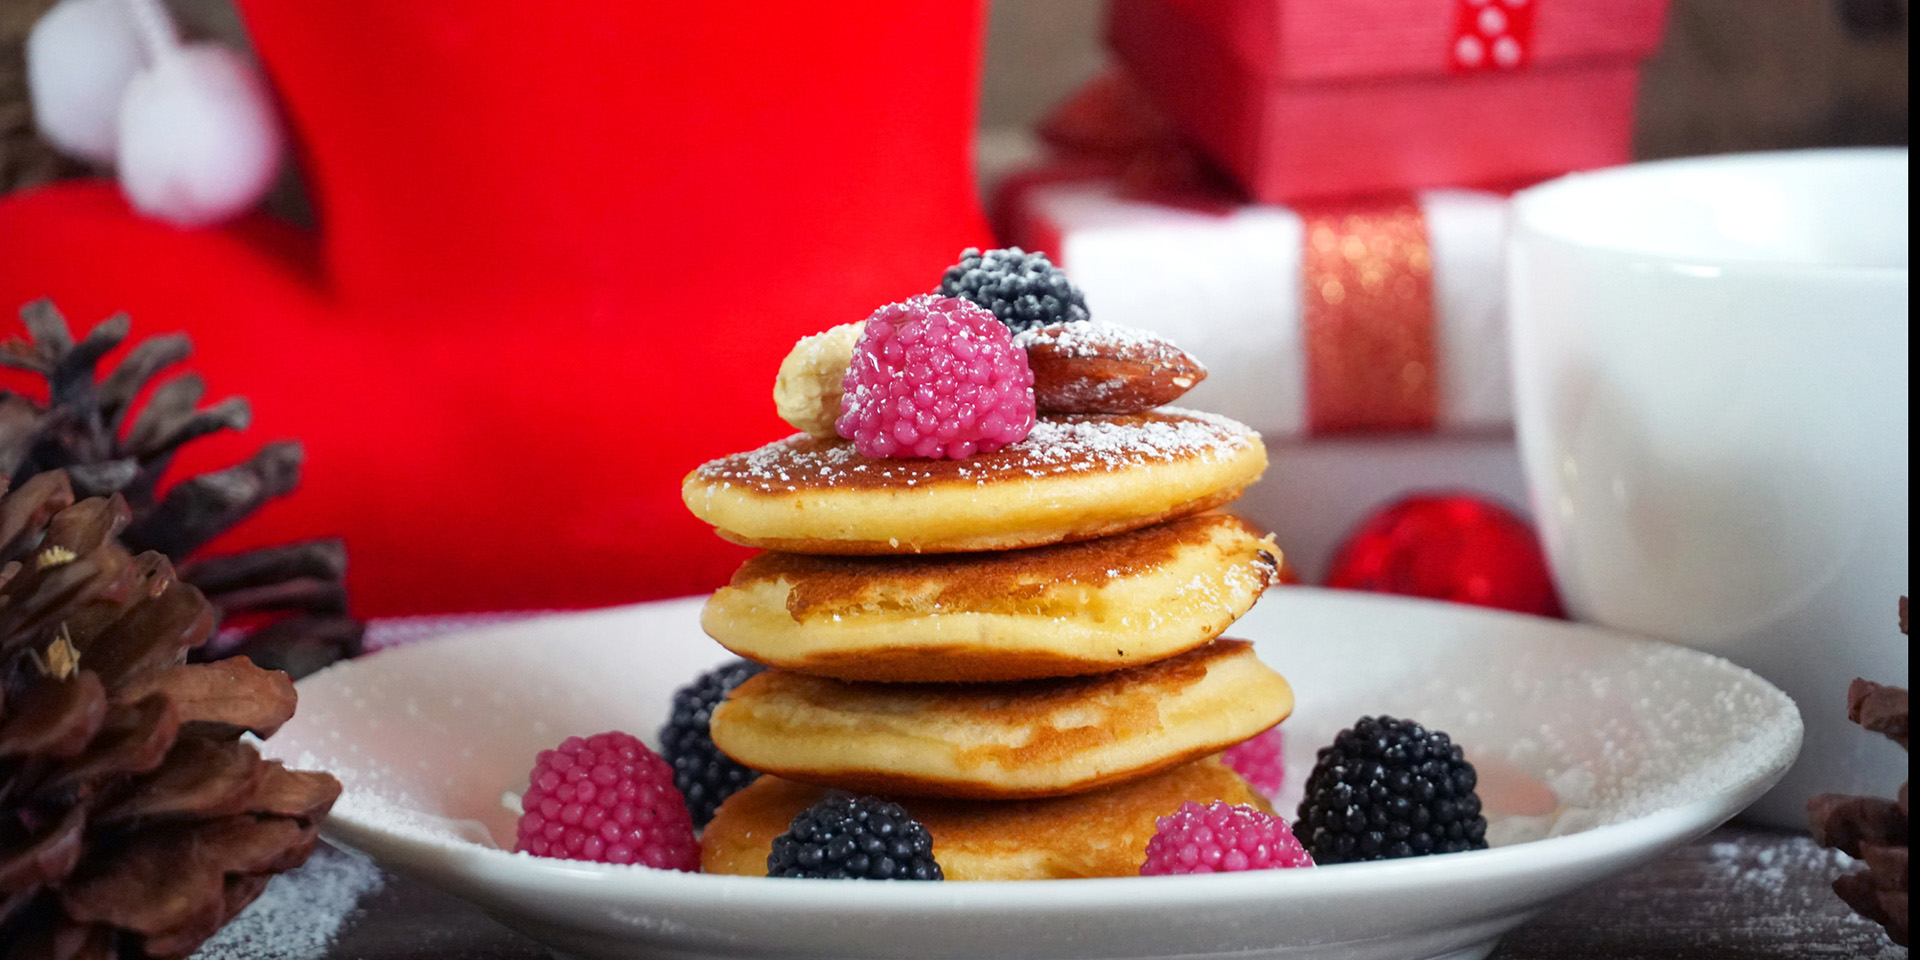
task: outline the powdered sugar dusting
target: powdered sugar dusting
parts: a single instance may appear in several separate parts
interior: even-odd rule
[[[1518,749],[1588,757],[1579,778],[1570,770],[1549,768],[1549,779],[1569,807],[1602,809],[1591,822],[1557,826],[1556,834],[1598,824],[1623,822],[1728,789],[1750,771],[1766,768],[1783,756],[1791,758],[1791,746],[1800,738],[1800,723],[1792,711],[1777,709],[1784,698],[1778,691],[1744,670],[1703,698],[1686,670],[1698,657],[1693,651],[1661,643],[1640,646],[1634,684],[1623,683],[1608,673],[1585,677],[1586,696],[1617,706],[1578,734],[1584,743],[1569,742],[1566,735],[1540,731],[1538,748],[1530,737],[1519,740]]]
[[[333,817],[350,821],[359,829],[369,829],[390,838],[399,838],[457,850],[485,849],[512,858],[541,859],[528,852],[511,850],[511,830],[496,840],[494,826],[477,819],[452,818],[429,812],[442,804],[444,798],[418,797],[394,788],[377,769],[377,764],[368,764],[375,769],[373,773],[333,767],[347,787],[333,808]],[[594,869],[656,871],[654,867],[638,864],[618,864],[594,863]],[[509,794],[526,786],[523,777],[515,784],[502,784]],[[500,815],[510,825],[518,814],[503,807]]]
[[[298,768],[328,768],[342,783],[344,790],[331,811],[334,817],[353,821],[389,834],[446,846],[479,846],[497,849],[511,847],[511,835],[498,842],[487,825],[479,820],[447,817],[428,812],[438,806],[433,800],[416,796],[410,791],[398,786],[405,779],[378,761],[363,756],[352,766],[331,763],[311,753],[302,752],[292,763]]]
[[[1112,468],[1197,455],[1212,456],[1243,448],[1258,438],[1251,430],[1238,422],[1214,414],[1168,408],[1161,411],[1163,417],[1135,418],[1088,416],[1069,416],[1047,419],[1038,424],[1023,445],[1022,455],[1034,464],[1078,470]]]
[[[1157,352],[1179,350],[1171,341],[1154,332],[1092,320],[1081,320],[1026,329],[1013,335],[1013,345],[1027,351],[1036,346],[1049,345],[1060,354],[1071,357],[1150,356]]]
[[[1026,438],[994,452],[954,461],[867,458],[859,454],[850,443],[822,441],[800,434],[751,451],[710,462],[696,472],[701,481],[717,484],[735,483],[764,492],[782,492],[852,480],[857,476],[867,484],[912,486],[934,480],[967,479],[982,483],[1012,475],[1040,478],[1092,472],[1110,472],[1156,463],[1197,458],[1211,460],[1229,457],[1259,442],[1259,435],[1244,424],[1215,414],[1164,407],[1154,413],[1133,416],[1065,415],[1040,418]]]
[[[1731,916],[1703,918],[1702,928],[1717,934],[1715,946],[1749,939],[1798,943],[1802,957],[1905,958],[1908,950],[1892,944],[1876,924],[1848,910],[1830,888],[1831,880],[1859,864],[1846,854],[1820,847],[1807,837],[1781,838],[1773,834],[1740,832],[1731,839],[1688,850],[1688,856],[1697,858],[1702,883],[1730,891],[1738,900],[1756,907]],[[1715,920],[1725,924],[1714,930]]]
[[[276,876],[257,899],[200,948],[195,960],[255,960],[264,956],[282,960],[319,960],[327,955],[336,937],[357,911],[362,900],[385,885],[385,874],[365,856],[321,845],[301,868]]]
[[[1708,859],[1717,873],[1724,873],[1728,882],[1738,888],[1750,889],[1762,895],[1778,895],[1787,890],[1793,877],[1816,873],[1840,873],[1856,865],[1857,861],[1840,851],[1821,847],[1810,838],[1795,836],[1782,844],[1774,842],[1763,844],[1752,842],[1716,842],[1707,847]]]

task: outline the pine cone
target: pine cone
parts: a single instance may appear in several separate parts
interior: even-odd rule
[[[1866,863],[1866,869],[1840,876],[1832,883],[1836,893],[1858,914],[1883,925],[1893,942],[1904,947],[1909,944],[1910,840],[1909,783],[1902,783],[1896,800],[1835,794],[1820,794],[1808,802],[1812,838],[1819,844],[1839,850]],[[1849,719],[1869,731],[1881,734],[1908,749],[1909,719],[1909,691],[1855,678],[1848,690]],[[1901,633],[1908,634],[1908,598],[1902,597],[1899,605]]]
[[[295,695],[290,678],[255,666],[244,657],[188,665],[185,654],[208,638],[215,613],[198,589],[177,579],[169,560],[153,551],[134,556],[116,540],[132,515],[120,495],[77,500],[66,474],[55,471],[36,476],[0,499],[0,958],[185,958],[256,896],[272,875],[302,863],[316,842],[316,827],[341,790],[331,775],[294,771],[264,759],[240,735],[269,736],[294,713]]]
[[[63,316],[43,299],[20,310],[30,339],[11,338],[0,344],[0,363],[44,376],[49,388],[46,405],[12,391],[0,391],[0,474],[16,484],[47,470],[66,470],[79,497],[122,495],[133,515],[121,539],[131,551],[153,550],[182,561],[179,576],[203,590],[223,622],[266,620],[228,650],[298,677],[343,656],[359,654],[365,625],[346,614],[345,548],[338,540],[318,540],[189,561],[185,559],[273,498],[289,493],[298,484],[303,451],[297,442],[270,443],[245,464],[175,482],[162,497],[156,489],[178,450],[186,443],[221,430],[246,428],[252,413],[242,397],[199,408],[205,384],[191,372],[158,385],[137,414],[133,403],[148,383],[191,353],[190,340],[178,333],[139,342],[104,380],[97,377],[98,362],[128,337],[130,320],[122,313],[104,321],[76,343]]]

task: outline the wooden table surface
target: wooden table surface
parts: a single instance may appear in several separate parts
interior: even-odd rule
[[[1827,885],[1852,862],[1817,847],[1801,835],[1743,827],[1725,827],[1661,860],[1569,900],[1509,935],[1494,956],[1506,960],[1669,960],[1673,958],[1891,958],[1908,956],[1905,949],[1892,946],[1878,927],[1851,915]],[[474,960],[544,960],[549,956],[539,945],[499,925],[474,907],[417,881],[386,875],[343,922],[331,943],[296,949],[276,940],[274,931],[259,926],[204,955],[209,960],[397,960],[427,957],[470,958]]]

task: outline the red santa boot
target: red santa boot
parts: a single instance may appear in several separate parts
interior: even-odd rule
[[[78,324],[126,309],[140,332],[188,331],[211,390],[248,395],[258,416],[250,438],[200,444],[182,468],[201,469],[237,460],[263,437],[298,436],[309,450],[304,488],[236,532],[231,547],[335,532],[348,539],[362,614],[603,604],[694,592],[722,583],[741,555],[684,512],[678,482],[694,464],[786,433],[769,400],[774,370],[795,339],[934,286],[960,249],[988,238],[973,196],[970,162],[981,32],[978,4],[758,2],[749,17],[709,4],[293,4],[241,0],[257,49],[289,121],[320,226],[310,235],[257,216],[219,230],[183,231],[132,215],[109,182],[65,183],[0,200],[0,305],[49,295]]]

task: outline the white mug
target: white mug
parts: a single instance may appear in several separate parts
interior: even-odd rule
[[[1908,592],[1909,482],[1908,153],[1900,149],[1807,151],[1663,161],[1569,176],[1524,191],[1515,198],[1508,293],[1517,435],[1532,504],[1558,585],[1573,617],[1706,649],[1755,670],[1794,697],[1806,722],[1806,740],[1797,766],[1748,815],[1774,825],[1805,828],[1805,800],[1821,791],[1891,796],[1908,774],[1904,751],[1846,720],[1846,688],[1854,676],[1906,686],[1909,647],[1897,628],[1897,599]]]

